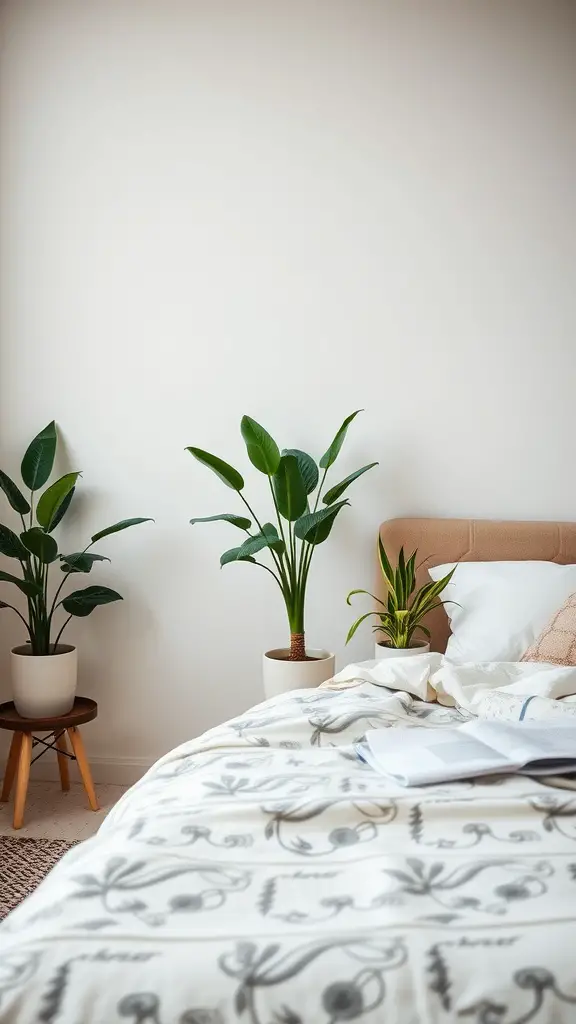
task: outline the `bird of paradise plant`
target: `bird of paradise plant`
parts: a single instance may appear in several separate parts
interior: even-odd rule
[[[213,471],[223,483],[237,493],[251,517],[228,513],[192,519],[191,523],[225,521],[244,532],[247,536],[243,543],[224,552],[220,559],[221,567],[232,562],[243,561],[258,565],[273,577],[281,592],[286,608],[290,630],[289,661],[306,661],[305,638],[305,600],[310,568],[315,549],[329,537],[336,518],[349,501],[341,498],[350,484],[378,464],[373,462],[351,473],[338,483],[324,491],[326,476],[340,453],[349,425],[358,414],[359,410],[346,417],[318,464],[309,454],[297,449],[285,449],[281,452],[271,435],[250,416],[243,416],[240,428],[250,462],[259,471],[267,476],[276,522],[263,522],[244,494],[245,480],[235,468],[205,450],[192,446],[186,448],[198,461]],[[271,564],[258,561],[254,556],[260,552],[268,552]]]

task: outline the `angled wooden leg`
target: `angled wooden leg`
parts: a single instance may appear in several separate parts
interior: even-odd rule
[[[0,801],[6,803],[9,799],[18,763],[20,753],[22,733],[14,731],[12,739],[9,754],[7,759]]]
[[[70,787],[68,748],[65,729],[56,737],[56,741],[58,764],[62,791],[69,791]]]
[[[67,730],[78,765],[81,776],[89,801],[91,809],[95,811],[99,810],[99,806],[92,779],[89,764],[87,759],[83,742],[78,727],[72,727]]]
[[[22,733],[21,737],[20,751],[18,765],[18,772],[16,780],[16,791],[14,809],[13,825],[14,829],[20,829],[23,823],[25,805],[29,776],[32,748],[32,737],[31,733]]]

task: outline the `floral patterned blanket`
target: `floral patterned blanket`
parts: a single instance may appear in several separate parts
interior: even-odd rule
[[[14,1024],[368,1024],[430,1024],[460,1020],[478,1024],[572,1024],[576,1019],[576,967],[572,941],[576,933],[576,796],[520,776],[406,790],[379,776],[354,756],[353,745],[368,729],[442,725],[468,717],[466,712],[439,707],[365,683],[345,691],[298,691],[264,704],[166,755],[118,803],[96,837],[69,852],[35,893],[0,926],[0,1022]]]

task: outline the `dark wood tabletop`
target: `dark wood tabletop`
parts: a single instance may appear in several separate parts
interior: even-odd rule
[[[0,729],[10,730],[15,732],[52,731],[60,729],[70,729],[86,723],[96,718],[98,711],[98,705],[93,699],[77,696],[71,710],[65,715],[47,718],[39,718],[33,719],[21,717],[16,710],[13,702],[7,702],[0,704]]]

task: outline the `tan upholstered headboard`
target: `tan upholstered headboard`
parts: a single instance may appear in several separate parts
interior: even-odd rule
[[[382,524],[380,533],[388,555],[394,564],[401,545],[407,554],[418,548],[417,562],[426,561],[417,574],[417,586],[429,580],[427,567],[456,561],[533,560],[553,561],[562,564],[576,564],[576,523],[474,520],[462,519],[402,519],[391,520]],[[449,623],[444,609],[438,609],[429,616],[425,623],[432,633],[431,650],[444,652],[449,634]],[[377,595],[383,597],[381,587]]]

